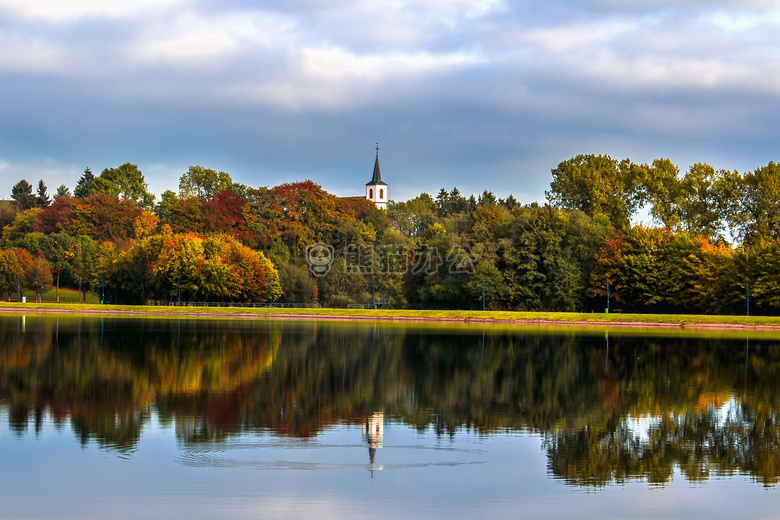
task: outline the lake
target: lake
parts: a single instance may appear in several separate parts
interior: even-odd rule
[[[0,519],[155,518],[164,519],[494,517],[559,519],[582,518],[660,518],[756,519],[778,517],[780,466],[780,336],[767,333],[701,332],[345,322],[69,317],[4,315],[0,325]]]

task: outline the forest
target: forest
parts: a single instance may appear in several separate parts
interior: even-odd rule
[[[611,309],[629,312],[737,314],[776,314],[780,308],[780,166],[772,162],[745,174],[698,163],[683,171],[667,158],[641,164],[592,153],[567,159],[554,168],[545,201],[522,204],[511,195],[501,199],[490,191],[466,196],[455,187],[404,201],[390,201],[384,211],[362,198],[339,198],[310,181],[254,188],[234,182],[228,173],[193,165],[181,176],[177,193],[168,189],[158,198],[149,192],[142,172],[131,162],[94,174],[87,168],[72,191],[63,184],[51,197],[43,179],[35,187],[24,179],[12,186],[12,200],[0,202],[0,291],[9,300],[18,298],[23,290],[34,290],[38,296],[51,288],[69,287],[96,293],[104,303],[163,304],[178,302],[283,302],[339,307],[385,301],[395,308],[476,309],[484,307],[495,310],[604,312],[609,297]],[[319,243],[332,246],[335,254],[325,276],[316,275],[307,265],[306,248]],[[350,252],[363,251],[360,269],[354,269]],[[452,269],[456,256],[463,262],[469,269]],[[636,222],[644,214],[652,222]]]

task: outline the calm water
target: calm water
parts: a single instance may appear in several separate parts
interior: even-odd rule
[[[638,334],[625,331],[580,331],[531,328],[413,327],[390,324],[117,319],[0,316],[0,518],[207,518],[342,517],[411,518],[434,517],[593,518],[777,518],[780,513],[780,429],[780,336]]]

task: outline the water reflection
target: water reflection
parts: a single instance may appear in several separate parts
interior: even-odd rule
[[[508,431],[531,432],[542,437],[550,475],[572,485],[593,487],[637,479],[660,485],[668,483],[677,469],[691,482],[744,473],[767,486],[775,485],[780,477],[778,411],[780,352],[777,341],[684,336],[663,338],[604,332],[555,334],[533,329],[406,328],[394,325],[242,321],[158,320],[14,316],[0,318],[0,404],[7,412],[10,429],[19,436],[39,433],[45,417],[64,428],[68,424],[82,444],[92,442],[130,457],[153,413],[163,425],[173,426],[188,465],[253,464],[265,467],[276,462],[229,460],[213,450],[235,449],[244,432],[261,432],[280,442],[307,443],[335,424],[360,427],[365,460],[352,462],[374,471],[389,467],[385,461],[377,461],[386,423],[400,423],[445,437],[466,430],[485,436]]]

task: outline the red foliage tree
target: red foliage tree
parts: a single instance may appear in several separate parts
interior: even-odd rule
[[[73,213],[76,202],[74,198],[69,196],[63,196],[54,199],[53,203],[38,213],[36,220],[30,227],[31,231],[47,234],[56,233],[62,231],[65,226],[73,220]]]

